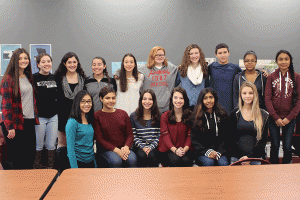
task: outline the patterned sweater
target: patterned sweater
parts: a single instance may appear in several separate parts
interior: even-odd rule
[[[134,136],[134,142],[135,146],[141,149],[142,149],[147,146],[148,147],[152,150],[156,148],[157,147],[160,135],[160,127],[158,127],[152,126],[152,120],[146,120],[146,126],[143,125],[135,118],[136,116],[135,112],[130,115],[130,117],[131,123]]]

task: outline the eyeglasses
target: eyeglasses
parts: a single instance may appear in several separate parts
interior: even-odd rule
[[[162,54],[159,54],[155,55],[155,57],[164,57],[166,55]]]
[[[83,101],[85,100],[79,102],[82,104],[87,104],[91,105],[92,103],[92,101]]]
[[[258,61],[254,60],[246,60],[243,62],[247,63],[251,63],[249,62],[255,63]]]

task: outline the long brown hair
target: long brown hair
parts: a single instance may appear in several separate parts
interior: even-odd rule
[[[172,91],[169,102],[169,108],[170,112],[168,120],[170,124],[174,124],[177,122],[176,119],[174,107],[173,102],[173,97],[175,92],[178,92],[182,94],[183,95],[184,103],[183,107],[182,108],[182,113],[181,122],[185,124],[190,124],[190,120],[191,112],[189,108],[189,100],[185,89],[181,87],[177,87],[172,90]]]
[[[144,108],[142,104],[142,101],[144,97],[144,94],[149,93],[152,97],[153,104],[151,108],[151,112],[152,126],[160,127],[160,113],[157,105],[157,101],[156,96],[153,90],[151,89],[145,89],[141,94],[139,99],[139,103],[138,107],[135,112],[136,116],[135,115],[135,119],[139,121],[141,125],[145,126],[146,124],[145,120],[144,119]]]
[[[24,73],[33,87],[33,91],[36,92],[33,82],[33,77],[31,67],[31,63],[29,53],[23,48],[19,48],[14,51],[9,63],[2,80],[0,88],[1,87],[2,89],[4,81],[7,80],[7,76],[10,75],[13,80],[14,83],[13,88],[13,92],[16,97],[20,96],[19,95],[19,58],[22,53],[25,53],[28,57],[29,61],[28,66],[24,69]]]
[[[256,85],[249,81],[244,81],[241,86],[239,93],[239,110],[242,110],[244,103],[241,96],[243,88],[248,87],[250,87],[253,91],[254,96],[252,104],[252,117],[254,124],[254,126],[257,132],[257,140],[260,140],[262,136],[263,121],[262,118],[261,111],[259,107],[259,99],[257,90]]]
[[[120,75],[119,79],[120,81],[120,86],[121,92],[126,92],[128,88],[127,86],[128,84],[127,85],[126,71],[124,65],[124,61],[126,57],[132,57],[134,60],[135,67],[133,69],[132,74],[136,81],[136,82],[138,81],[138,77],[137,64],[136,59],[134,55],[130,53],[126,53],[122,59]]]
[[[157,51],[162,50],[164,53],[164,55],[165,53],[166,55],[165,50],[164,48],[159,46],[156,46],[152,48],[149,54],[148,60],[146,65],[147,65],[148,68],[151,69],[155,66],[155,58]],[[163,63],[163,66],[168,66],[167,58],[166,57]]]
[[[217,94],[215,90],[211,88],[205,88],[201,90],[201,91],[198,98],[197,103],[194,108],[193,115],[192,113],[193,124],[193,128],[198,129],[204,131],[205,127],[205,123],[203,123],[203,117],[206,110],[207,112],[207,109],[203,102],[204,98],[207,93],[211,93],[213,95],[214,99],[214,104],[212,109],[216,114],[219,118],[220,116],[222,120],[229,117],[226,111],[219,103],[218,95]]]
[[[208,76],[208,72],[207,63],[205,61],[205,56],[201,48],[196,44],[191,44],[185,49],[181,63],[180,67],[179,65],[179,70],[181,77],[186,77],[187,75],[188,66],[190,66],[191,65],[190,54],[191,49],[196,48],[198,49],[200,54],[200,58],[199,62],[201,66],[201,69],[203,73],[203,76],[206,77]]]

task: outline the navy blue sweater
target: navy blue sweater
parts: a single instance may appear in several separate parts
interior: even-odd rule
[[[226,113],[231,113],[234,107],[233,104],[233,81],[235,77],[235,75],[242,71],[240,67],[239,66],[235,64],[229,63],[225,65],[222,65],[217,62],[214,62],[208,66],[209,74],[209,86],[213,88],[217,93],[219,100],[220,105],[228,112]]]

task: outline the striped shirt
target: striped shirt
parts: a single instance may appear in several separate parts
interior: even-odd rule
[[[145,120],[146,124],[145,126],[141,124],[140,123],[135,117],[136,117],[135,112],[133,112],[130,116],[134,138],[134,145],[139,148],[142,149],[145,147],[149,147],[152,150],[156,148],[158,144],[160,135],[160,127],[156,127],[152,126],[152,120]]]

